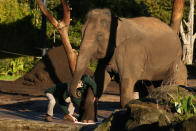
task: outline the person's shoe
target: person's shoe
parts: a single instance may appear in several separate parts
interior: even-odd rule
[[[54,121],[53,120],[52,116],[48,115],[46,115],[45,120],[45,121],[50,122]]]

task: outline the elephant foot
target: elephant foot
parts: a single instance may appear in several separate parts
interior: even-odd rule
[[[92,103],[90,104],[89,102],[88,107],[88,109],[84,109],[84,112],[82,116],[81,121],[87,123],[92,123],[96,122],[96,106],[95,108],[96,104],[97,103]]]
[[[89,88],[87,94],[87,95],[84,102],[83,106],[84,107],[80,109],[80,119],[78,119],[82,122],[89,123],[95,123],[96,119],[97,121],[96,117],[97,109],[96,111],[97,107],[97,103],[93,93],[91,89],[92,88]]]
[[[81,122],[85,123],[94,124],[96,122],[93,120],[84,120]]]

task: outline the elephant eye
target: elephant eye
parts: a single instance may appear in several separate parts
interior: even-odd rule
[[[104,37],[103,33],[99,32],[98,34],[97,32],[96,39],[97,41],[101,41],[105,38]]]

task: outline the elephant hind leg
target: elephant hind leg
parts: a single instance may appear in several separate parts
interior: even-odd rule
[[[181,60],[180,62],[179,62],[173,66],[169,74],[167,79],[163,80],[163,84],[178,85],[182,85],[187,86],[187,76],[188,78],[187,74],[187,70],[186,67]]]
[[[130,100],[133,100],[134,98],[134,86],[136,82],[136,80],[134,80],[127,78],[122,78],[121,81],[121,88],[120,97],[121,107],[124,108],[125,108],[126,104],[128,104]]]
[[[182,85],[187,86],[187,79],[188,77],[187,73],[187,69],[183,62],[181,60],[179,64],[178,71],[176,73],[176,81],[175,81],[177,85]]]

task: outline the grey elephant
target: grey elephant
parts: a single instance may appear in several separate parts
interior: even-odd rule
[[[163,80],[163,84],[167,84],[186,85],[187,81],[187,71],[185,66],[181,60],[182,50],[180,41],[176,33],[166,24],[155,18],[149,17],[125,18],[118,18],[112,15],[111,11],[108,9],[94,9],[87,14],[87,18],[85,23],[82,29],[82,38],[81,45],[74,74],[71,83],[70,88],[70,92],[73,97],[78,97],[76,91],[77,84],[87,67],[88,62],[93,63],[94,60],[98,60],[98,65],[95,74],[95,79],[97,83],[99,89],[99,94],[101,95],[103,91],[107,86],[111,79],[111,74],[119,75],[120,81],[120,102],[123,109],[129,101],[133,99],[134,87],[135,83],[139,80]]]

